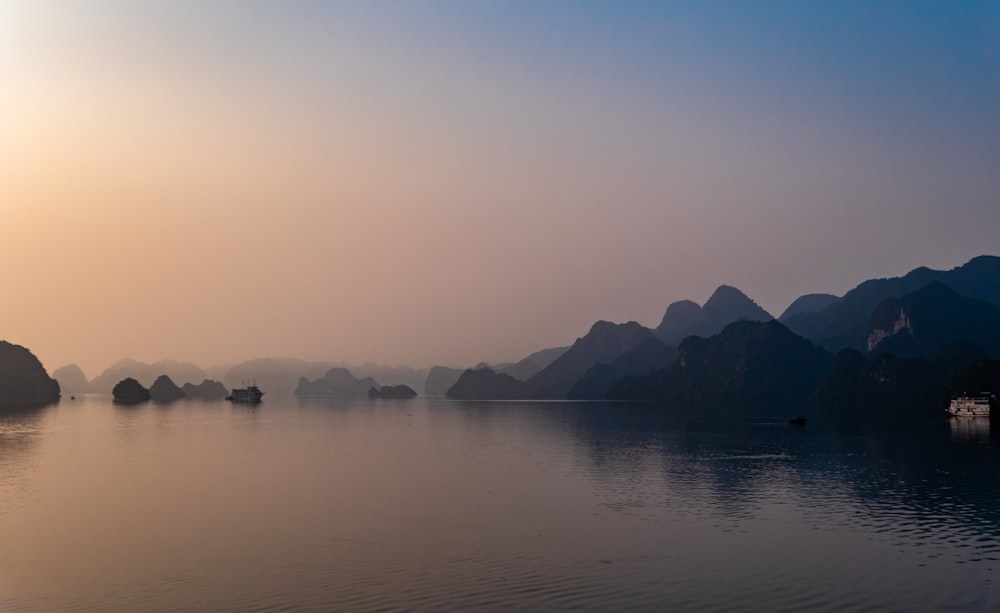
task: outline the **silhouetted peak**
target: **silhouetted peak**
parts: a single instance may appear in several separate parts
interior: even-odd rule
[[[839,300],[839,297],[831,294],[818,293],[802,295],[792,302],[779,317],[779,321],[784,321],[793,316],[805,313],[817,313],[827,308]]]
[[[738,289],[727,285],[720,285],[705,304],[702,310],[709,314],[727,314],[731,313],[738,318],[764,321],[773,318],[755,302]]]
[[[667,308],[665,316],[672,316],[695,315],[701,312],[701,306],[690,300],[680,300],[670,304]]]
[[[593,324],[588,334],[596,334],[606,333],[614,329],[619,324],[615,324],[611,322],[603,320],[599,320]]]
[[[988,255],[981,255],[973,258],[963,265],[956,269],[963,269],[967,271],[981,272],[986,271],[1000,271],[1000,257]]]

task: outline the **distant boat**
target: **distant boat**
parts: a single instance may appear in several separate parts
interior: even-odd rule
[[[788,423],[791,425],[795,425],[804,426],[806,423],[806,419],[801,416],[792,417],[788,418]]]
[[[972,396],[966,395],[962,395],[956,398],[952,399],[947,411],[950,415],[957,416],[984,416],[988,417],[990,415],[992,394],[987,392]]]
[[[231,394],[224,399],[235,403],[256,404],[261,402],[263,393],[254,383],[244,388],[237,388],[233,389]]]

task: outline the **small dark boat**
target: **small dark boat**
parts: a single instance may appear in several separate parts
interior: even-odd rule
[[[801,416],[796,416],[788,418],[788,424],[791,425],[803,426],[806,425],[806,419]]]

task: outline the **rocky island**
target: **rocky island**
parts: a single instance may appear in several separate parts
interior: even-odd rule
[[[136,404],[149,401],[151,398],[150,392],[136,380],[132,378],[126,378],[115,385],[112,392],[114,402],[122,404]]]
[[[150,396],[153,401],[159,403],[171,403],[184,397],[184,392],[166,375],[160,375],[149,389]]]
[[[41,362],[27,348],[0,340],[0,408],[12,406],[21,407],[38,406],[58,402],[60,398],[60,387],[58,382],[49,376]]]
[[[407,399],[417,397],[416,391],[406,385],[394,385],[382,386],[381,388],[375,387],[370,388],[368,394],[370,398],[399,399]]]

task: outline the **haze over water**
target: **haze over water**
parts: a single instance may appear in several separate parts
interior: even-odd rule
[[[4,285],[0,337],[31,348],[50,369],[77,362],[91,378],[121,358],[190,360],[203,366],[269,356],[363,363],[463,366],[517,360],[541,348],[568,345],[599,319],[655,326],[669,303],[688,298],[702,304],[721,283],[738,287],[776,316],[802,293],[842,293],[869,278],[900,275],[921,265],[946,270],[997,248],[1000,141],[1000,9],[995,1],[926,3],[680,2],[170,2],[5,0],[0,5],[0,270]]]
[[[95,610],[248,610],[271,611],[436,609],[619,610],[985,610],[1000,606],[995,579],[1000,571],[1000,492],[994,472],[999,450],[987,424],[950,426],[943,422],[884,435],[790,427],[773,418],[726,424],[676,417],[635,405],[552,403],[462,403],[428,399],[343,403],[269,396],[258,408],[195,402],[125,407],[96,395],[0,419],[0,608],[6,611]]]

